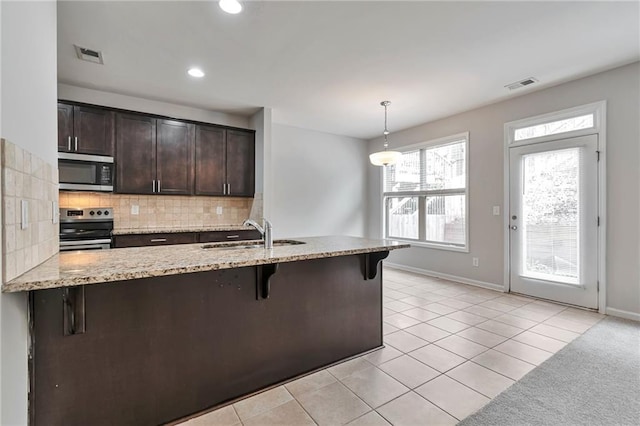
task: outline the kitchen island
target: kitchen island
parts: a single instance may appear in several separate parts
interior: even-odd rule
[[[29,291],[31,340],[31,377],[30,414],[33,425],[114,424],[160,424],[183,418],[382,346],[382,271],[380,262],[392,250],[409,246],[391,241],[341,237],[300,238],[268,250],[249,242],[151,247],[60,254],[3,286],[3,291]]]

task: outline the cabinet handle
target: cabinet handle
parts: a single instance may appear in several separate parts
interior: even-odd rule
[[[227,184],[227,195],[231,195],[231,191],[230,184]]]
[[[75,142],[75,151],[78,151],[78,137],[76,137],[74,138]]]
[[[157,192],[160,193],[161,191],[161,181],[159,180],[157,180]]]
[[[165,242],[168,240],[165,238],[154,238],[156,239],[151,239],[150,242]]]
[[[231,239],[235,239],[241,237],[238,235],[227,235],[226,238]]]
[[[223,183],[223,195],[226,195],[226,184]]]
[[[68,151],[71,151],[71,136],[68,136]]]
[[[152,181],[152,192],[154,193],[156,192],[155,185],[155,181],[156,183],[155,179],[153,180]]]

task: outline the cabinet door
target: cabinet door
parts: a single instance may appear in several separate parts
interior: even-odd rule
[[[117,114],[116,157],[116,182],[115,191],[119,193],[142,194],[152,194],[156,175],[156,119],[139,115]]]
[[[195,195],[223,195],[226,182],[225,151],[225,130],[220,128],[197,125],[195,132]]]
[[[157,182],[158,180],[157,192],[164,194],[170,194],[183,195],[192,193],[192,178],[193,174],[192,161],[192,149],[193,131],[194,125],[172,120],[158,120],[157,129]]]
[[[114,146],[114,112],[104,109],[81,106],[74,106],[74,152],[97,155],[113,156]]]
[[[227,130],[226,157],[226,166],[228,189],[227,195],[253,197],[255,188],[255,134],[252,132],[233,130]]]
[[[71,152],[74,146],[73,143],[73,106],[68,104],[58,103],[58,151],[65,152]]]

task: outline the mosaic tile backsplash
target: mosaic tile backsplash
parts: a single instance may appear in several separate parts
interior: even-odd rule
[[[58,173],[57,168],[31,153],[8,141],[1,139],[2,195],[2,234],[3,278],[5,282],[18,276],[41,263],[59,251],[59,225],[54,223],[54,211],[57,219],[58,185]],[[24,201],[26,206],[26,214],[23,218],[21,206]],[[27,227],[21,226],[24,218]]]
[[[249,215],[252,208],[253,199],[245,198],[172,196],[154,195],[129,195],[105,193],[59,191],[59,198],[60,207],[74,208],[95,207],[114,207],[114,229],[123,229],[182,228],[241,224]],[[134,214],[137,205],[138,214]]]

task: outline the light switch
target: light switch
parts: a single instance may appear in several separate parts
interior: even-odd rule
[[[500,206],[493,206],[493,215],[498,216],[500,215]]]
[[[21,229],[25,229],[28,228],[29,222],[29,204],[27,200],[21,200]]]
[[[216,209],[216,214],[218,215],[222,215],[223,213],[223,208],[220,206],[219,205]]]
[[[134,215],[139,215],[139,205],[131,205],[131,214]]]

